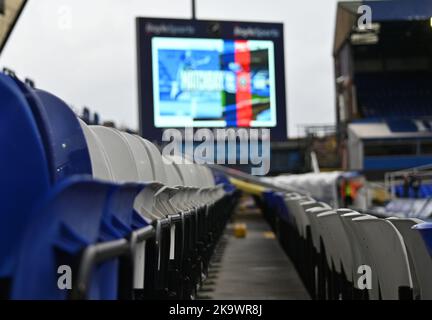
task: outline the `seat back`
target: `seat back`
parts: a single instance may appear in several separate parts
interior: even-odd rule
[[[388,220],[395,226],[402,236],[408,253],[413,279],[415,279],[414,287],[417,287],[419,291],[421,299],[428,300],[432,300],[432,279],[431,275],[432,265],[432,259],[419,232],[412,228],[416,225],[424,222],[422,220],[411,218],[412,219],[406,218],[389,218]]]
[[[163,162],[165,169],[166,176],[167,178],[168,186],[172,187],[176,187],[184,185],[183,184],[182,178],[178,167],[175,163],[169,164],[171,162],[169,158],[163,156],[164,161]]]
[[[203,178],[205,182],[204,188],[205,187],[215,187],[215,180],[214,176],[210,168],[204,166],[200,166],[201,169],[203,173]]]
[[[324,240],[330,242],[330,254],[332,255],[332,259],[335,264],[335,269],[339,274],[343,270],[347,279],[352,282],[353,278],[353,267],[352,263],[353,259],[350,245],[350,241],[347,235],[338,212],[334,211],[329,211],[329,212],[318,214],[317,217],[321,225],[324,226],[325,232]]]
[[[122,133],[128,144],[132,152],[138,170],[139,180],[141,182],[151,182],[155,181],[155,179],[152,168],[152,164],[148,153],[146,149],[143,144],[138,137],[127,133]]]
[[[12,293],[12,299],[67,299],[67,291],[59,289],[57,283],[59,276],[57,270],[61,265],[76,266],[80,258],[80,254],[87,246],[97,242],[101,232],[102,220],[108,197],[114,186],[76,177],[64,181],[56,185],[48,194],[35,211],[24,236],[18,260],[18,265],[14,272],[14,279]],[[110,281],[116,278],[116,274],[106,274],[107,278],[101,279],[94,279],[92,286],[93,295],[88,298],[100,299],[107,298],[116,299],[116,292],[98,291],[99,281]]]
[[[349,212],[345,213],[341,212],[340,218],[346,231],[346,233],[350,242],[351,251],[353,260],[352,264],[353,268],[353,275],[360,276],[357,272],[361,266],[365,265],[370,266],[375,271],[374,262],[370,252],[362,231],[361,227],[352,220],[363,217],[368,218],[374,217],[368,215],[357,213],[359,212]],[[369,297],[370,299],[375,300],[379,299],[378,277],[376,273],[372,271],[372,289],[368,291]],[[358,284],[353,277],[354,286],[358,289]]]
[[[45,91],[34,89],[23,83],[15,77],[13,80],[19,88],[27,101],[33,115],[41,137],[47,157],[47,162],[51,180],[53,183],[72,175],[77,174],[86,174],[91,175],[92,171],[89,154],[82,130],[73,111],[59,98]]]
[[[0,73],[0,99],[2,103],[0,110],[0,149],[3,156],[0,157],[0,174],[2,183],[0,185],[0,278],[10,277],[16,265],[16,257],[21,241],[24,230],[34,213],[31,209],[48,189],[50,182],[50,174],[42,138],[28,103],[23,94],[13,79]]]
[[[138,169],[132,151],[129,146],[125,137],[118,130],[101,126],[90,126],[90,129],[95,133],[102,145],[102,146],[106,153],[112,170],[113,177],[115,182],[138,182],[139,178]]]
[[[377,273],[381,295],[384,300],[395,300],[399,299],[400,287],[408,288],[412,288],[412,283],[407,252],[401,235],[390,221],[372,217],[362,217],[353,219],[360,227],[365,242],[372,257],[375,267],[371,269]]]
[[[165,169],[160,151],[156,148],[156,146],[149,141],[138,136],[136,136],[139,140],[142,145],[146,148],[149,158],[153,172],[154,181],[164,184],[166,184],[167,183],[167,179],[165,171]]]
[[[305,212],[300,203],[300,201],[308,199],[304,197],[301,197],[297,198],[285,199],[285,203],[287,207],[288,211],[290,215],[293,219],[298,232],[301,237],[305,238],[304,228],[304,224],[309,224],[309,221],[305,219],[307,219]]]
[[[41,90],[30,90],[35,97],[36,102],[32,110],[40,115],[35,117],[39,120],[38,126],[46,138],[45,144],[48,156],[48,162],[51,166],[51,174],[55,183],[67,177],[74,175],[92,175],[92,167],[89,152],[84,134],[77,117],[64,101],[49,93]]]
[[[193,164],[185,159],[177,156],[167,156],[166,158],[172,165],[176,167],[178,172],[180,175],[182,181],[182,185],[188,187],[192,187],[197,186],[196,178],[194,168],[195,170],[194,164]]]
[[[304,236],[306,239],[306,231],[309,226],[310,228],[310,223],[307,213],[306,215],[306,210],[310,208],[316,207],[318,204],[319,206],[318,202],[313,199],[308,199],[304,201],[300,201],[300,205],[302,209],[301,214],[301,219],[299,224],[299,228],[301,228]]]
[[[83,121],[79,119],[79,122],[83,131],[86,141],[89,150],[92,168],[93,176],[94,178],[106,181],[115,181],[112,173],[112,169],[106,152],[102,145],[102,143],[98,137]]]
[[[333,209],[331,207],[321,203],[317,203],[317,206],[310,208],[306,210],[306,215],[308,216],[310,224],[312,241],[316,251],[319,253],[321,250],[320,242],[323,237],[322,234],[321,228],[318,221],[317,220],[317,215],[331,210]]]

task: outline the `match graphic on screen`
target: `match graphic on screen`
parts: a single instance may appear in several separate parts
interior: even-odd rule
[[[175,127],[276,127],[276,112],[274,50],[274,45],[272,41],[257,40],[232,40],[210,39],[155,37],[152,41],[154,121],[157,128]]]

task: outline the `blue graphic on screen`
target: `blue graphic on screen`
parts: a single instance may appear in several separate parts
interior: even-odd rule
[[[153,76],[155,127],[223,127],[227,126],[238,127],[274,127],[276,123],[273,43],[269,41],[238,41],[215,39],[161,38],[155,37],[152,42],[153,58]]]
[[[159,50],[159,76],[160,98],[160,116],[166,116],[185,115],[197,118],[217,118],[222,116],[221,93],[216,91],[184,91],[181,85],[182,80],[181,78],[183,73],[189,70],[219,70],[219,53],[216,51],[166,50]],[[190,107],[198,103],[207,107],[194,109]]]

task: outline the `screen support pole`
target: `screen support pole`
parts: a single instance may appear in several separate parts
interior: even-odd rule
[[[192,7],[192,20],[196,20],[196,0],[191,0],[192,4],[191,9]]]

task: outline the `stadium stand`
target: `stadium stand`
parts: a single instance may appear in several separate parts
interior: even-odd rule
[[[31,88],[14,77],[0,74],[0,94],[5,106],[1,108],[1,146],[8,157],[2,157],[0,166],[3,178],[0,216],[1,234],[0,259],[1,297],[9,299],[149,299],[166,298],[189,299],[195,295],[197,287],[205,277],[211,255],[238,198],[238,194],[228,183],[217,186],[210,169],[190,163],[168,165],[154,145],[140,137],[124,133],[115,129],[87,125],[76,117],[65,103],[51,94]],[[72,290],[61,290],[58,286],[58,267],[71,266],[74,276]]]
[[[389,120],[393,132],[413,132],[417,131],[416,125],[409,121],[399,121],[402,119],[407,119],[429,117],[432,112],[432,99],[431,80],[430,73],[426,72],[392,72],[390,73],[357,73],[354,81],[357,85],[358,99],[358,104],[361,109],[362,116],[366,118],[379,118]]]
[[[282,246],[294,263],[310,294],[315,299],[366,299],[375,300],[420,299],[429,300],[432,286],[429,280],[423,279],[430,276],[427,268],[432,262],[431,249],[431,224],[419,219],[393,217],[385,219],[347,209],[334,209],[324,203],[317,202],[307,196],[295,193],[266,190],[262,195],[261,205],[265,213],[265,217],[273,228]],[[365,267],[370,267],[372,271],[371,288],[364,290],[358,280]]]
[[[281,245],[293,262],[311,296],[316,299],[431,299],[430,267],[432,263],[432,225],[424,219],[413,218],[412,212],[429,204],[429,200],[419,199],[416,208],[403,209],[403,203],[388,210],[399,213],[388,219],[340,208],[335,200],[331,206],[314,198],[315,192],[303,193],[309,186],[316,187],[318,180],[332,190],[332,183],[339,181],[338,176],[303,176],[299,178],[253,179],[244,174],[235,176],[233,169],[228,173],[216,167],[209,168],[175,158],[162,156],[155,145],[140,137],[102,126],[89,126],[75,116],[64,102],[50,94],[30,87],[14,77],[0,74],[0,96],[4,103],[0,111],[0,147],[7,156],[0,159],[0,171],[4,179],[0,189],[0,275],[1,297],[7,299],[193,299],[206,278],[212,255],[242,191],[254,196]],[[58,271],[68,265],[75,275],[71,290],[59,289]],[[372,269],[372,287],[365,291],[358,279],[365,265]]]

